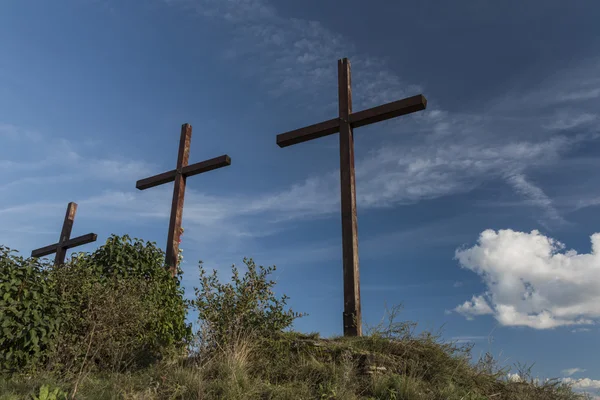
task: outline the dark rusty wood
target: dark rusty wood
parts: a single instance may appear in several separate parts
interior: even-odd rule
[[[230,165],[231,161],[228,155],[223,155],[218,157],[186,166],[182,168],[182,174],[185,178],[192,176]],[[136,181],[136,189],[143,190],[174,181],[177,174],[177,170],[173,170],[150,177]]]
[[[350,113],[346,119],[350,124],[352,128],[357,128],[366,125],[382,121],[404,115],[423,110],[426,108],[427,100],[422,94],[410,97],[354,113]],[[298,129],[277,135],[276,141],[277,145],[281,148],[337,133],[340,129],[340,118],[333,119]]]
[[[418,95],[392,102],[355,113],[349,115],[349,120],[353,128],[355,128],[404,115],[423,110],[426,109],[427,101],[423,95]]]
[[[188,165],[192,131],[191,125],[186,123],[182,125],[181,130],[180,139],[176,169],[137,181],[136,188],[142,190],[170,182],[174,181],[174,186],[171,209],[165,259],[165,264],[174,277],[177,271],[179,249],[179,245],[181,234],[181,226],[186,184],[186,178],[192,176],[227,166],[231,165],[231,158],[227,155],[223,155],[215,158],[189,165]]]
[[[144,190],[153,187],[157,186],[174,181],[177,172],[176,170],[172,170],[167,172],[163,173],[147,178],[140,180],[136,181],[136,188],[140,190]]]
[[[77,204],[71,201],[68,205],[64,220],[63,225],[59,239],[59,243],[62,243],[68,240],[70,237],[77,208]],[[55,263],[58,264],[63,264],[66,256],[66,249],[61,246],[57,246],[56,250]]]
[[[231,165],[231,158],[227,155],[223,155],[218,157],[208,160],[200,162],[187,166],[182,169],[182,173],[186,178],[192,176],[209,171]]]
[[[340,152],[341,213],[342,219],[343,274],[344,282],[344,301],[343,324],[345,336],[362,336],[362,330],[358,245],[357,216],[354,159],[353,129],[366,125],[426,109],[427,101],[423,94],[392,102],[355,113],[352,112],[351,72],[349,61],[345,58],[338,61],[338,88],[339,114],[337,118],[277,135],[276,142],[279,147],[284,147],[318,138],[339,132]]]
[[[361,311],[359,276],[358,241],[355,178],[353,129],[349,121],[349,116],[352,112],[351,72],[349,61],[345,58],[338,61],[338,88],[340,131],[339,137],[340,151],[341,214],[342,226],[343,268],[344,300],[344,336],[362,336]]]
[[[56,250],[59,246],[65,250],[76,247],[82,245],[94,242],[97,240],[97,234],[93,233],[89,233],[75,238],[69,239],[61,243],[56,243],[39,249],[33,250],[31,256],[34,257],[42,257],[56,252]],[[64,258],[63,261],[64,264]]]
[[[181,130],[180,142],[176,168],[176,176],[174,182],[174,186],[168,234],[166,253],[166,263],[174,275],[177,267],[179,250],[179,241],[181,233],[181,222],[184,203],[184,199],[186,182],[186,178],[182,172],[184,167],[188,166],[192,129],[190,124],[183,124]]]
[[[66,257],[66,250],[78,246],[96,241],[97,235],[93,233],[84,235],[71,239],[70,238],[77,209],[77,204],[71,201],[68,205],[58,243],[41,248],[32,251],[31,257],[42,257],[56,252],[55,259],[55,265],[63,265]]]
[[[335,118],[330,120],[303,128],[277,135],[277,145],[282,148],[295,144],[337,133],[339,130],[339,118]]]

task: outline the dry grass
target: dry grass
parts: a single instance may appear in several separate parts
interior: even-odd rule
[[[557,381],[540,384],[529,378],[527,383],[508,381],[504,370],[498,370],[489,357],[474,366],[469,361],[467,351],[450,344],[438,342],[434,336],[428,335],[392,339],[376,335],[354,338],[321,339],[315,334],[284,333],[275,338],[258,340],[240,334],[226,346],[189,358],[157,364],[145,370],[131,373],[90,374],[78,382],[77,399],[107,400],[112,399],[233,399],[330,399],[463,400],[566,400],[585,399]],[[43,384],[61,387],[66,393],[74,391],[74,381],[56,379],[49,374],[38,374],[32,377],[17,376],[0,382],[0,399],[24,399],[38,393]],[[368,374],[369,366],[386,367],[379,372]]]

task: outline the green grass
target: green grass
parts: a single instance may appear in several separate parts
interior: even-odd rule
[[[15,399],[32,399],[39,394],[42,386],[61,389],[70,398],[80,399],[106,400],[113,399],[298,399],[340,399],[453,400],[513,399],[517,400],[566,400],[587,398],[582,395],[573,393],[568,386],[552,381],[539,384],[529,377],[527,383],[507,381],[506,370],[496,368],[490,357],[475,365],[470,362],[469,349],[441,342],[433,335],[410,336],[394,339],[375,334],[357,338],[343,338],[320,339],[316,334],[309,335],[287,332],[270,339],[252,340],[241,338],[234,341],[226,348],[204,354],[158,363],[146,369],[130,373],[91,373],[85,376],[57,377],[49,372],[5,377],[0,380],[0,400]],[[373,367],[381,368],[376,372],[367,373]]]

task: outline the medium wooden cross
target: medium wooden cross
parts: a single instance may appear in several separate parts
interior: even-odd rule
[[[330,120],[278,135],[276,142],[279,147],[285,147],[329,135],[339,132],[340,154],[341,202],[343,261],[344,302],[343,327],[345,336],[362,336],[358,247],[355,177],[353,133],[353,128],[359,127],[426,109],[427,101],[423,95],[418,95],[358,112],[352,113],[351,73],[349,60],[345,58],[338,61],[338,86],[339,116]]]
[[[174,181],[174,187],[169,227],[166,251],[166,265],[174,277],[177,270],[182,215],[186,182],[186,178],[195,175],[230,165],[231,161],[229,156],[225,155],[190,165],[188,165],[192,131],[192,126],[186,123],[182,125],[177,163],[176,169],[157,175],[137,181],[136,189],[143,190],[166,183]]]
[[[91,233],[74,238],[70,238],[71,233],[77,208],[77,204],[71,201],[68,205],[59,241],[60,242],[41,248],[32,251],[31,256],[36,258],[45,256],[56,252],[55,259],[55,265],[60,265],[64,264],[66,254],[66,250],[75,247],[96,241],[97,237],[96,233]]]

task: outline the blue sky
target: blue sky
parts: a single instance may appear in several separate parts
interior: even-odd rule
[[[541,377],[565,377],[588,389],[599,388],[600,257],[598,173],[600,86],[599,28],[600,6],[589,2],[566,8],[560,1],[440,2],[344,1],[270,2],[266,0],[151,0],[145,1],[65,0],[57,1],[3,1],[0,8],[0,242],[27,255],[32,249],[56,242],[67,202],[79,203],[73,234],[98,233],[98,242],[80,248],[90,252],[113,232],[165,244],[172,184],[139,192],[134,183],[139,179],[174,168],[181,123],[193,125],[190,164],[228,153],[233,165],[188,179],[183,221],[185,285],[190,294],[197,281],[197,260],[226,274],[247,255],[262,265],[277,265],[277,290],[290,296],[293,309],[311,314],[297,321],[295,329],[341,335],[342,283],[337,134],[282,149],[275,144],[275,135],[337,116],[337,59],[348,57],[352,65],[354,111],[421,93],[428,98],[428,110],[355,130],[361,292],[364,322],[372,326],[384,316],[384,305],[403,304],[401,318],[418,322],[421,329],[443,330],[444,338],[474,342],[476,356],[490,350],[504,365],[535,362],[534,372]]]

